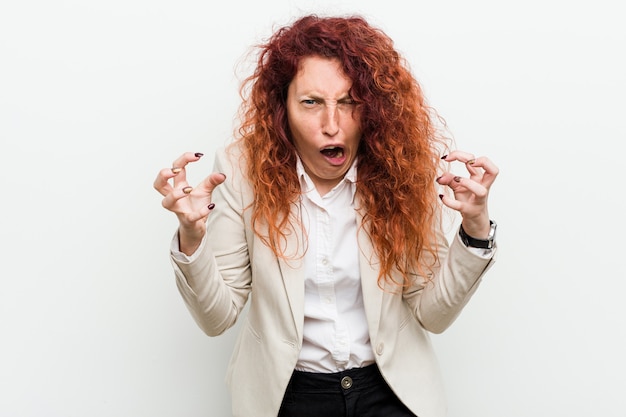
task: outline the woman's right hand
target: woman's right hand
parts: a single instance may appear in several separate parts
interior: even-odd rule
[[[188,255],[193,254],[200,244],[206,232],[206,220],[214,205],[211,201],[211,195],[214,189],[225,180],[225,175],[220,173],[213,173],[208,176],[195,188],[189,185],[186,178],[186,168],[188,164],[199,160],[204,154],[187,152],[174,161],[171,168],[162,169],[153,183],[155,189],[163,196],[162,204],[164,208],[176,214],[179,221],[179,239],[180,251]],[[173,178],[173,185],[169,182]]]

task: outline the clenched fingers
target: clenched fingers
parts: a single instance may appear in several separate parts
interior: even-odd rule
[[[489,189],[495,180],[499,172],[499,170],[495,164],[488,158],[484,156],[476,157],[470,153],[456,150],[441,158],[447,162],[459,161],[464,164],[470,175],[470,179],[479,183],[486,188]]]
[[[475,175],[480,175],[481,177],[480,183],[487,188],[490,188],[494,182],[499,172],[498,168],[488,157],[482,156],[477,158],[470,164],[468,164],[468,170],[470,173],[475,172]],[[482,172],[478,172],[478,168],[482,168]]]
[[[169,181],[169,180],[173,178],[180,173],[181,169],[169,168],[165,168],[160,170],[153,184],[154,188],[162,195],[164,196],[172,192],[173,188]]]
[[[165,196],[173,191],[173,187],[182,186],[186,186],[186,175],[185,168],[189,163],[197,161],[204,155],[198,152],[197,153],[187,152],[177,158],[173,163],[171,168],[162,169],[157,176],[153,184],[154,188],[161,194]],[[174,179],[173,186],[169,183],[170,179]]]
[[[192,188],[186,185],[173,188],[168,184],[169,188],[172,190],[164,195],[162,202],[162,206],[168,210],[176,212],[176,206],[177,202],[183,198],[189,197],[187,196],[192,192]]]
[[[480,198],[483,198],[487,196],[489,189],[485,185],[470,178],[465,178],[449,173],[447,173],[436,179],[440,185],[446,185],[456,194],[464,191],[468,191]]]

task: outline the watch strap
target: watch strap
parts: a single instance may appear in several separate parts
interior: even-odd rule
[[[491,230],[488,239],[477,239],[472,237],[467,234],[461,224],[459,231],[459,235],[463,243],[467,246],[476,248],[491,249],[494,247],[495,236],[495,232],[496,222],[490,221]]]

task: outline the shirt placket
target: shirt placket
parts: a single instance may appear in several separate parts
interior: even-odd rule
[[[338,367],[341,368],[347,364],[349,357],[349,346],[347,329],[338,314],[337,301],[335,289],[335,279],[333,265],[333,257],[332,250],[334,238],[332,227],[331,217],[327,210],[320,206],[317,215],[317,246],[318,268],[316,276],[320,298],[320,302],[327,316],[333,320],[333,333],[332,337],[333,343],[332,356]]]

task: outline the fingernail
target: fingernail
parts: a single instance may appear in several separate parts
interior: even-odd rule
[[[190,194],[193,189],[193,188],[189,186],[184,188],[183,189],[182,191],[186,194]]]
[[[457,182],[457,183],[461,181],[461,177],[460,176],[456,176],[452,179],[456,182]]]
[[[443,199],[444,195],[443,194],[439,194],[439,198],[442,199]]]
[[[441,159],[444,160],[446,159],[448,155],[447,154],[443,156],[442,155]]]
[[[213,210],[215,206],[215,205],[214,203],[210,203],[208,206],[209,211],[210,210]]]
[[[473,165],[475,163],[475,159],[472,159],[468,161],[467,164],[469,165]]]
[[[224,178],[225,180],[227,177],[224,173],[220,173]]]
[[[438,181],[443,177],[441,176],[440,176],[436,178],[436,182],[440,182]]]
[[[171,169],[174,174],[177,174],[181,172],[183,168],[175,167]]]
[[[195,156],[195,157],[199,158],[203,156],[205,154],[198,152],[194,154]]]

